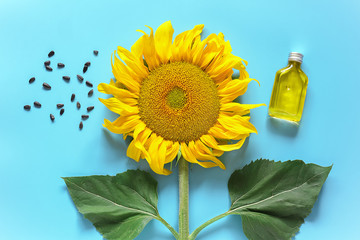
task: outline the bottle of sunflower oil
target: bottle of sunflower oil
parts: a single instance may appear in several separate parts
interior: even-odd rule
[[[272,92],[269,108],[269,114],[271,117],[278,118],[291,121],[298,123],[301,119],[305,100],[308,82],[308,78],[302,70],[301,67],[303,56],[301,53],[291,52],[288,59],[288,65],[284,68],[281,69],[276,72],[275,80]]]

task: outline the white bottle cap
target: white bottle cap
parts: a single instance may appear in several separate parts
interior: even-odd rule
[[[303,54],[296,52],[291,52],[289,55],[288,61],[294,61],[302,63],[303,58]]]

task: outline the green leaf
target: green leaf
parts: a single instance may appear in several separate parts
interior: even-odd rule
[[[63,178],[66,184],[72,199],[80,213],[90,220],[103,237],[110,240],[130,240],[135,238],[144,228],[149,221],[153,219],[159,219],[157,207],[158,196],[157,195],[157,182],[149,173],[138,170],[130,170],[115,176],[97,176],[75,177],[69,177]]]
[[[232,204],[230,210],[226,213],[241,215],[244,232],[248,238],[254,240],[291,239],[298,231],[305,218],[310,212],[327,177],[332,167],[323,167],[313,164],[306,164],[300,160],[281,162],[277,162],[260,159],[233,173],[229,180],[228,186]]]

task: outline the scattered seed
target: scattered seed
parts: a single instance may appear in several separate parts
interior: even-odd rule
[[[81,104],[78,102],[77,101],[76,105],[79,110],[81,108]]]
[[[60,111],[60,115],[63,115],[64,111],[63,107]]]
[[[50,51],[48,54],[48,57],[50,57],[54,56],[55,52],[54,51]]]
[[[54,115],[52,114],[50,114],[50,117],[51,121],[54,121],[55,119]]]
[[[58,104],[56,105],[58,109],[59,109],[65,106],[63,105],[65,104]]]
[[[88,97],[91,97],[92,96],[94,91],[93,90],[92,88],[88,93]]]
[[[86,66],[84,66],[83,70],[83,74],[84,72],[85,74],[88,69],[88,67]]]
[[[49,66],[45,66],[46,70],[49,71],[53,71],[53,69]]]
[[[29,79],[29,84],[33,83],[35,81],[35,77],[33,77]]]
[[[81,75],[77,75],[77,78],[81,83],[84,79]]]
[[[31,108],[31,106],[30,105],[26,105],[25,104],[24,109],[29,111]]]
[[[47,89],[45,90],[50,90],[51,88],[52,87],[48,84],[44,82],[43,84],[43,88]]]
[[[65,66],[65,64],[61,63],[59,63],[57,64],[58,68],[64,68]]]
[[[45,66],[49,66],[51,62],[48,60],[49,61],[45,61],[44,64]]]
[[[75,98],[75,94],[72,94],[71,97],[71,102],[73,102]]]
[[[93,52],[95,56],[97,56],[99,52],[97,51],[99,50],[94,50]]]
[[[91,65],[91,62],[89,61],[84,64],[84,65],[88,67]]]
[[[41,104],[39,102],[35,101],[34,104],[35,107],[40,108],[41,108]]]
[[[93,110],[94,108],[94,106],[90,106],[88,107],[87,108],[88,113],[89,112]]]
[[[63,76],[63,78],[62,76],[63,80],[68,81],[70,81],[70,77],[68,76]]]
[[[86,80],[86,85],[89,87],[93,87],[93,84],[91,82],[87,81]]]
[[[79,125],[79,129],[82,130],[83,128],[83,122],[81,121]]]
[[[83,115],[80,117],[84,120],[87,120],[89,117],[89,115]]]

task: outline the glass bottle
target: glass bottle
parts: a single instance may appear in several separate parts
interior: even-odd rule
[[[275,79],[270,102],[269,109],[269,114],[271,117],[278,118],[295,122],[299,122],[301,119],[305,100],[308,82],[308,78],[302,70],[301,67],[303,56],[301,53],[291,52],[288,59],[288,65],[284,68],[281,69],[276,72]]]

